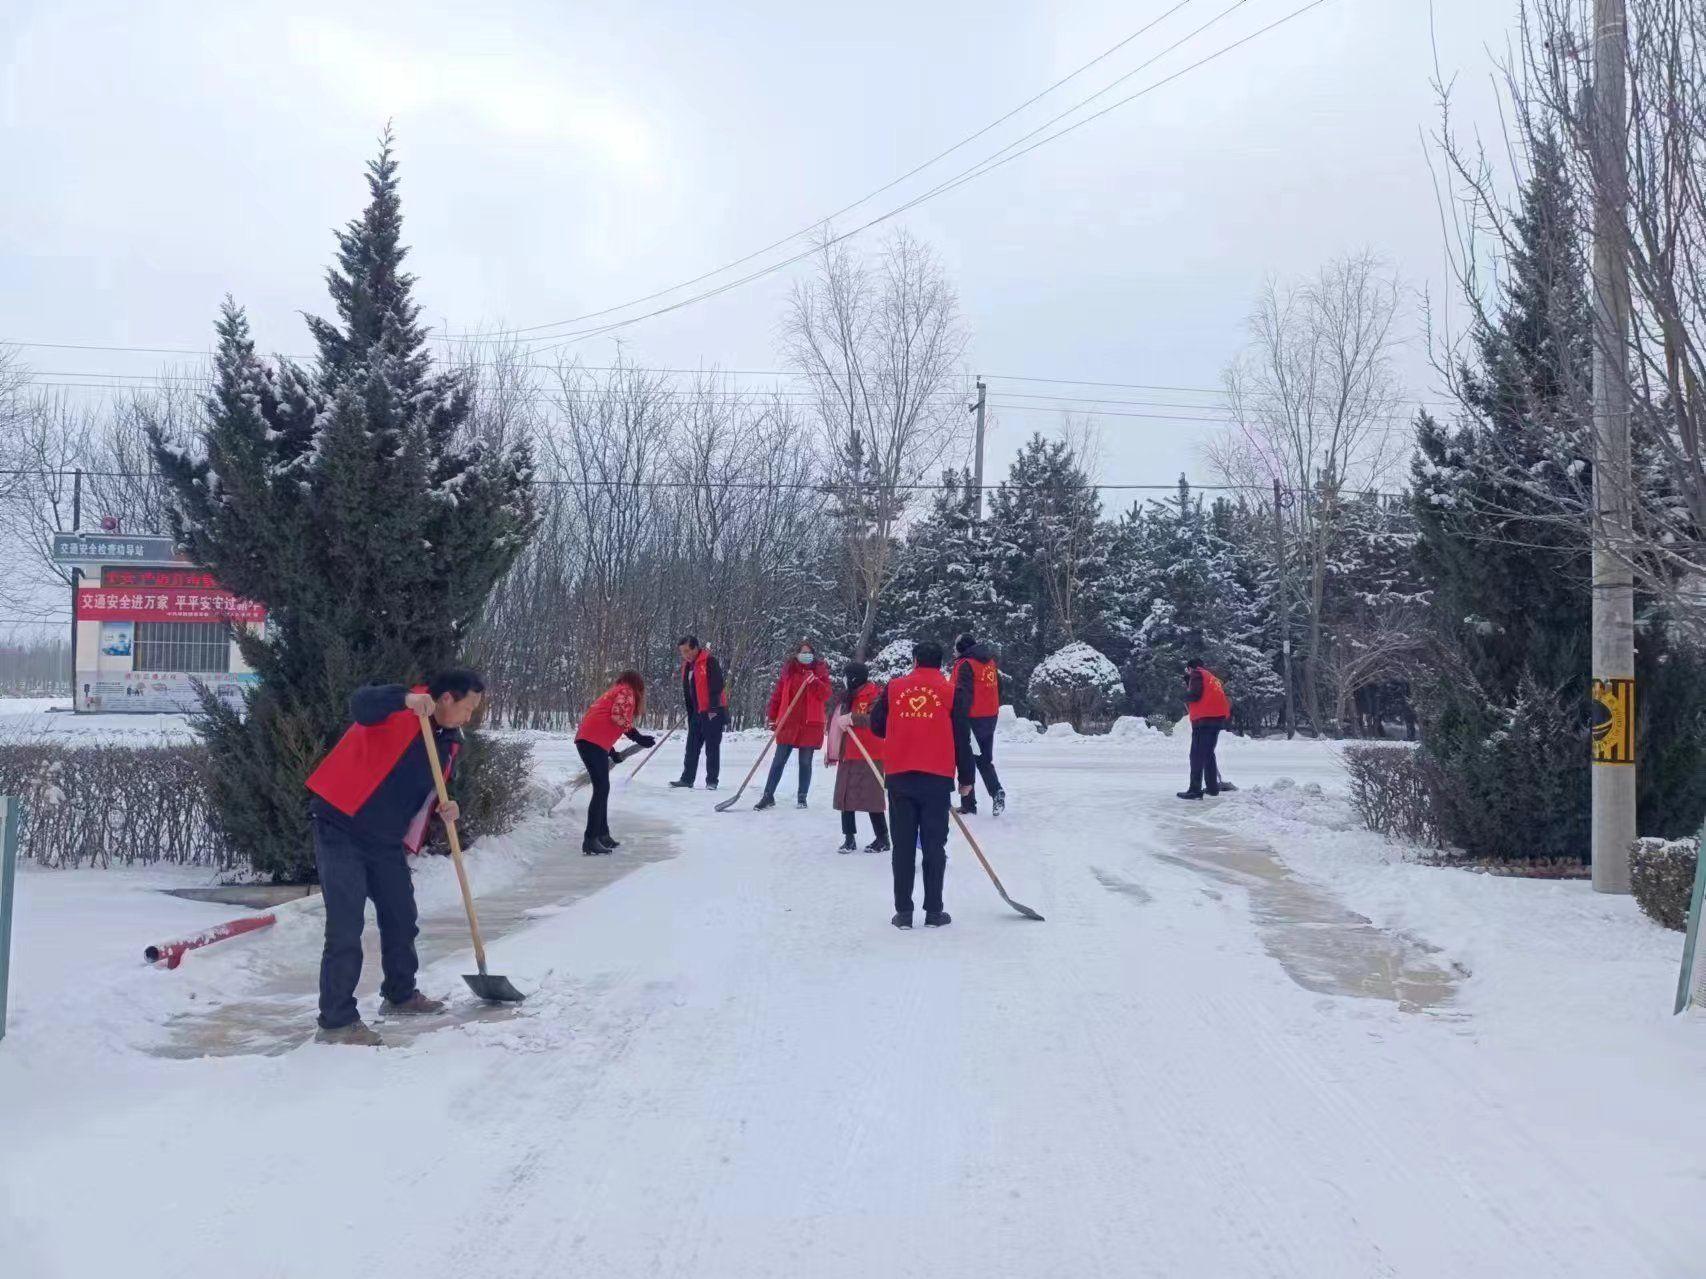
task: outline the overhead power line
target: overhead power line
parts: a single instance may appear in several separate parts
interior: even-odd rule
[[[1011,154],[997,153],[901,205],[843,233],[825,237],[820,244],[771,265],[676,302],[628,318],[582,330],[540,336],[540,340],[552,341],[556,345],[530,348],[537,353],[545,353],[692,306],[782,270],[826,248],[845,241],[930,200],[988,174],[1192,72],[1324,4],[1329,0],[1310,0],[1305,5],[1169,75],[1068,126],[1035,141]],[[1237,0],[1235,8],[1249,1]]]
[[[807,235],[898,186],[985,135],[1116,53],[1195,1],[1180,0],[1169,8],[1095,57],[986,125],[895,178],[842,207],[763,247],[692,278],[617,305],[559,320],[511,329],[445,336],[452,341],[523,335],[600,318],[647,303],[723,274]]]

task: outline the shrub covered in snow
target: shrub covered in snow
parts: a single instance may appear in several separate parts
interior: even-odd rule
[[[1680,931],[1686,928],[1698,856],[1698,845],[1695,837],[1673,840],[1639,838],[1632,847],[1630,865],[1632,894],[1644,913],[1664,927]]]
[[[900,637],[889,642],[868,662],[871,680],[880,684],[901,676],[910,671],[913,666],[912,652],[915,641],[908,637]]]
[[[1028,699],[1050,725],[1065,721],[1078,731],[1103,731],[1117,715],[1125,697],[1123,681],[1115,664],[1091,646],[1081,642],[1068,645],[1043,660],[1032,671],[1028,687]]]
[[[1440,820],[1442,786],[1445,781],[1436,763],[1422,752],[1405,746],[1358,745],[1345,748],[1343,755],[1349,780],[1350,802],[1368,829],[1395,839],[1438,848],[1444,844]]]

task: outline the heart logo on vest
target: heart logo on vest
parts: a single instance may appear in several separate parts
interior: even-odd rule
[[[927,695],[922,693],[914,694],[909,697],[909,706],[915,712],[923,710],[928,703],[929,699]]]

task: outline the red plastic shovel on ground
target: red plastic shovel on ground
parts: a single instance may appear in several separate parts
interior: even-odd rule
[[[478,972],[473,975],[464,974],[464,980],[478,997],[489,1002],[521,1002],[526,997],[504,976],[488,974],[485,954],[469,883],[464,868],[457,825],[447,818],[445,824],[455,870],[470,927]],[[436,747],[430,716],[421,716],[421,727],[427,754],[441,807],[450,803],[440,759]]]

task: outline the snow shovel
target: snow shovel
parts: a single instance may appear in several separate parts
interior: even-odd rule
[[[671,724],[665,734],[640,761],[624,780],[624,789],[628,785],[673,736],[679,725]]]
[[[1024,917],[1041,922],[1045,919],[1040,913],[1010,897],[969,829],[957,811],[950,805],[949,812],[1003,900],[1011,908]],[[846,737],[853,742],[878,780],[879,785],[884,785],[884,777],[855,733],[849,729]]]
[[[742,795],[765,758],[776,743],[781,728],[805,692],[818,678],[814,675],[804,682],[782,715],[778,719],[770,740],[763,749],[734,795],[728,799],[715,805],[715,811],[724,812],[732,808]]]
[[[463,864],[459,836],[456,823],[447,819],[445,825],[455,870],[470,927],[478,974],[464,974],[464,980],[476,996],[489,1002],[521,1002],[526,997],[504,976],[488,974],[484,949],[470,887]],[[421,716],[421,729],[440,804],[444,805],[450,802],[429,716]]]

